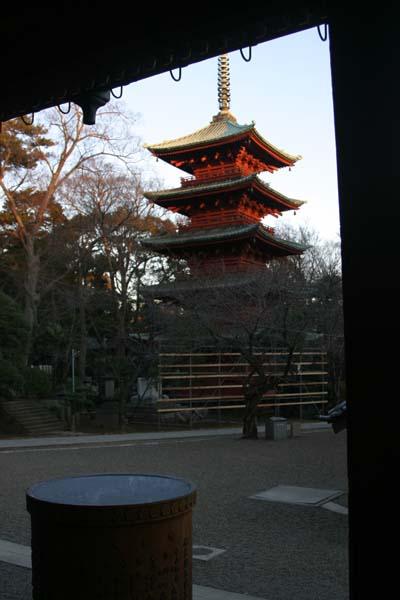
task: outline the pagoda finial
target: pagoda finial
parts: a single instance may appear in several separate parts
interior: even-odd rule
[[[237,123],[236,119],[230,112],[230,82],[229,59],[228,54],[224,54],[218,57],[218,94],[219,110],[218,114],[213,117],[213,121],[223,121],[227,120]]]
[[[220,112],[229,112],[230,106],[230,79],[229,62],[229,58],[227,54],[224,54],[218,57],[218,96],[219,106]]]

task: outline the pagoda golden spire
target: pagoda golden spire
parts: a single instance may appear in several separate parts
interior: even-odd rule
[[[224,54],[218,57],[218,91],[219,113],[213,117],[213,121],[228,120],[236,123],[236,119],[230,111],[230,79],[229,58],[227,54]]]
[[[229,62],[229,58],[227,54],[224,54],[218,57],[218,96],[219,106],[220,112],[229,112],[230,106],[230,77]]]

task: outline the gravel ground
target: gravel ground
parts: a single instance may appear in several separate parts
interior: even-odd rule
[[[173,440],[135,443],[128,446],[109,445],[93,448],[87,445],[80,448],[18,449],[11,451],[0,451],[0,538],[26,545],[30,544],[30,520],[25,508],[25,490],[33,483],[55,477],[104,472],[148,472],[172,475],[185,478],[195,483],[198,489],[198,501],[193,513],[193,543],[220,548],[226,551],[209,561],[193,560],[193,583],[255,596],[268,600],[346,600],[348,596],[348,538],[347,517],[321,508],[255,500],[248,497],[277,485],[299,486],[342,490],[344,494],[339,501],[344,505],[347,491],[346,462],[346,438],[344,433],[336,435],[329,430],[302,433],[288,441],[241,440],[236,437]],[[28,570],[0,562],[0,600],[28,600],[30,574]]]

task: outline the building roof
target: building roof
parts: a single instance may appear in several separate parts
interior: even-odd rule
[[[190,134],[171,140],[167,140],[157,144],[147,144],[144,146],[154,153],[160,153],[164,151],[180,150],[207,143],[233,137],[240,136],[250,131],[254,128],[254,124],[239,125],[237,122],[229,118],[215,119],[208,125]]]
[[[230,191],[234,189],[249,188],[253,186],[264,195],[277,202],[280,206],[280,210],[288,210],[297,208],[303,205],[306,201],[289,198],[273,189],[268,183],[264,182],[255,174],[223,180],[209,181],[201,183],[201,179],[198,184],[194,181],[191,185],[177,188],[150,192],[146,192],[144,196],[166,208],[170,205],[172,201],[189,198],[201,194],[202,199],[205,194],[210,194],[216,191],[221,192]]]
[[[189,247],[200,245],[209,245],[211,244],[256,237],[269,245],[283,250],[286,249],[294,253],[302,253],[308,246],[290,241],[285,240],[272,234],[260,223],[251,224],[237,225],[225,227],[197,229],[193,229],[186,231],[181,231],[175,234],[165,234],[161,236],[153,237],[142,241],[143,245],[148,248],[159,252],[164,250]]]
[[[190,134],[171,140],[167,140],[157,144],[146,144],[145,147],[157,156],[163,157],[164,155],[191,150],[196,147],[208,146],[212,144],[222,143],[247,137],[252,139],[285,163],[292,164],[301,158],[301,156],[294,156],[289,154],[273,145],[259,134],[255,127],[254,123],[243,125],[238,124],[230,112],[221,112],[215,116],[209,125]]]

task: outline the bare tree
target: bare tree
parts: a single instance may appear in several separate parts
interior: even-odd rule
[[[288,239],[302,243],[309,248],[303,255],[289,259],[303,272],[308,283],[313,310],[313,330],[321,336],[321,340],[327,353],[328,373],[328,388],[330,404],[334,405],[345,397],[345,372],[343,313],[341,261],[341,249],[339,235],[337,240],[321,240],[317,231],[304,225],[296,230],[285,225],[279,229],[279,234]]]
[[[339,243],[327,241],[321,244],[317,272],[313,282],[313,298],[316,322],[315,329],[322,334],[328,361],[328,387],[330,403],[334,405],[345,398],[345,365],[343,309],[341,265],[340,247]]]
[[[160,210],[144,200],[141,177],[137,174],[117,173],[114,165],[96,162],[87,169],[77,171],[62,189],[62,199],[71,217],[70,223],[75,230],[75,250],[76,260],[72,262],[77,284],[77,305],[79,313],[79,375],[82,382],[85,376],[88,335],[88,331],[96,332],[100,344],[111,345],[114,356],[107,361],[117,383],[121,426],[131,381],[135,370],[132,366],[132,342],[130,335],[136,327],[141,316],[141,301],[139,290],[144,276],[148,277],[157,267],[157,262],[140,243],[145,236],[176,227],[172,223],[160,217]],[[112,325],[111,331],[106,330],[104,321],[100,324],[91,318],[91,304],[94,296],[101,289],[108,308],[108,320]]]
[[[270,264],[261,271],[217,276],[172,284],[168,295],[175,300],[168,306],[161,304],[153,306],[158,315],[158,326],[168,340],[195,339],[198,344],[211,344],[217,349],[238,352],[249,366],[242,382],[245,410],[243,420],[243,438],[257,438],[257,408],[266,394],[276,392],[279,384],[285,381],[292,369],[293,353],[301,349],[307,332],[312,322],[307,283],[296,264],[287,260],[280,260]],[[286,359],[278,373],[269,367],[271,351],[278,348],[286,353]]]
[[[37,311],[40,300],[40,291],[38,286],[41,263],[41,253],[38,240],[49,231],[49,223],[47,218],[56,205],[57,196],[60,189],[72,174],[97,158],[107,156],[124,163],[130,169],[138,154],[137,140],[132,134],[130,128],[132,120],[115,107],[109,106],[107,110],[100,113],[96,127],[88,127],[83,124],[80,110],[74,105],[69,114],[65,115],[55,108],[45,111],[39,125],[31,126],[24,125],[18,120],[12,120],[4,124],[0,139],[0,187],[4,204],[0,217],[0,224],[3,235],[14,237],[21,245],[25,258],[24,285],[24,300],[25,316],[29,330],[26,358],[28,360],[34,328],[37,322]]]

